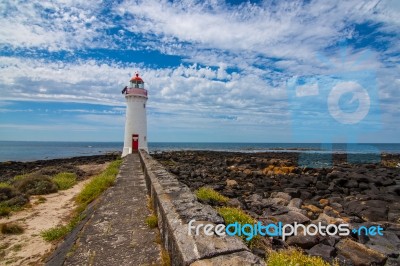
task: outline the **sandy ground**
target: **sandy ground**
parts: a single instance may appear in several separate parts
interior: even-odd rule
[[[70,189],[47,195],[37,196],[31,196],[30,201],[32,207],[13,214],[8,218],[0,218],[0,224],[3,223],[15,222],[22,226],[25,230],[23,234],[19,235],[0,235],[0,265],[44,265],[43,261],[55,247],[57,243],[49,243],[42,239],[39,232],[60,225],[64,225],[68,223],[71,214],[75,206],[74,197],[81,191],[83,187],[90,179],[88,179],[78,183]],[[90,176],[99,173],[107,167],[108,163],[100,164],[84,165],[78,166]],[[41,203],[37,200],[42,196],[47,200]]]

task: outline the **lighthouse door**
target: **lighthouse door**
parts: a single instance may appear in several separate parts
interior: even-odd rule
[[[132,152],[138,152],[139,144],[139,135],[137,134],[133,134],[132,137]]]

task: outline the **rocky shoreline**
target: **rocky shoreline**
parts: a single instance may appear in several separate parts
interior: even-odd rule
[[[330,224],[348,224],[351,230],[363,227],[380,226],[384,230],[382,235],[368,235],[363,232],[359,234],[352,231],[349,236],[333,236],[317,234],[305,236],[301,235],[288,237],[285,241],[277,237],[270,239],[270,249],[278,249],[289,246],[299,247],[309,254],[320,256],[331,263],[335,258],[342,265],[400,265],[400,170],[399,166],[400,155],[382,154],[382,162],[357,164],[346,163],[346,154],[334,154],[333,165],[325,168],[305,168],[297,165],[300,153],[291,152],[243,153],[200,151],[177,151],[151,154],[182,182],[189,186],[193,191],[204,186],[210,187],[230,198],[229,206],[239,207],[264,224],[280,222],[287,224],[297,223],[307,225],[320,223],[326,226]],[[255,248],[252,252],[263,257],[266,251]]]

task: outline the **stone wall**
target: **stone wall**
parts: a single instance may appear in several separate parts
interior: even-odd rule
[[[148,192],[152,200],[153,206],[158,218],[158,226],[160,230],[163,245],[170,255],[172,265],[191,265],[195,266],[210,265],[265,265],[262,259],[251,253],[249,250],[239,238],[226,236],[208,236],[201,234],[196,236],[188,234],[188,222],[193,219],[204,224],[210,223],[215,224],[223,223],[223,220],[213,208],[208,205],[201,204],[187,186],[177,180],[175,176],[167,171],[162,165],[155,160],[145,151],[141,149],[140,154],[141,162],[145,175]]]

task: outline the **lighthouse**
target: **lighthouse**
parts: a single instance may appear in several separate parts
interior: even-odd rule
[[[122,92],[125,96],[127,106],[126,111],[125,133],[124,140],[124,145],[122,155],[123,157],[128,154],[138,152],[139,149],[148,149],[147,142],[147,128],[146,107],[146,103],[148,98],[147,91],[144,87],[144,82],[137,72],[134,77],[131,78],[129,88],[127,85]]]

